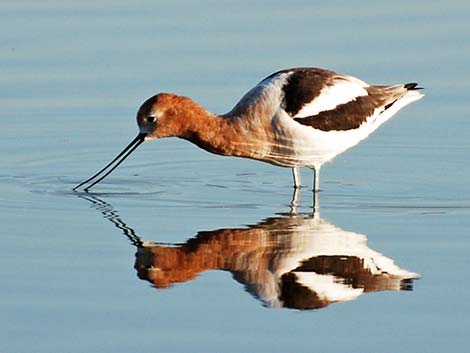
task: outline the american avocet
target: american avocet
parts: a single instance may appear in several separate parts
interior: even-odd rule
[[[299,167],[307,167],[314,170],[313,191],[319,190],[319,171],[323,164],[363,140],[404,106],[423,97],[416,83],[411,83],[386,86],[373,86],[353,77],[318,68],[293,68],[276,72],[266,78],[242,97],[231,111],[223,115],[210,113],[187,97],[166,93],[156,94],[144,102],[137,113],[137,121],[140,131],[136,138],[113,160],[93,176],[76,186],[75,190],[88,183],[84,190],[88,190],[108,175],[145,140],[166,137],[177,137],[188,140],[207,151],[220,155],[250,158],[280,166],[292,168],[295,188],[301,187]]]

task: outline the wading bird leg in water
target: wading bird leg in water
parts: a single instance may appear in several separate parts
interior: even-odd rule
[[[299,167],[296,167],[292,168],[293,177],[294,181],[294,189],[298,189],[301,188],[301,180],[300,169]]]
[[[297,209],[300,203],[300,189],[298,188],[294,188],[290,205],[290,214],[297,214]]]

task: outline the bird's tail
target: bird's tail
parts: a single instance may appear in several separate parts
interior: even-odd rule
[[[400,107],[399,109],[423,97],[424,95],[422,92],[423,88],[418,86],[418,83],[413,82],[411,83],[401,84],[389,86],[381,86],[382,92],[386,93],[386,95],[389,101],[387,105],[386,104],[386,109],[394,107],[396,108]]]
[[[403,99],[407,101],[405,105],[422,98],[425,95],[421,92],[424,88],[423,87],[419,87],[418,84],[413,82],[414,83],[407,83],[403,85],[403,88],[406,89],[406,93],[403,95]]]

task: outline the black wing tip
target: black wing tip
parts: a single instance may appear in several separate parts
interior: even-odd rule
[[[421,87],[418,87],[418,83],[412,82],[413,83],[408,83],[404,84],[404,88],[408,90],[421,90],[425,88]]]

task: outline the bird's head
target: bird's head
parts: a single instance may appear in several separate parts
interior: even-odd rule
[[[137,121],[140,133],[145,135],[145,140],[163,137],[178,136],[182,136],[188,127],[187,113],[192,110],[194,103],[189,99],[185,97],[167,93],[160,93],[151,97],[144,102],[139,109],[137,115]]]
[[[188,98],[167,93],[159,93],[146,100],[139,109],[137,115],[137,121],[139,129],[139,133],[124,150],[119,153],[114,159],[98,172],[94,175],[76,186],[73,190],[75,191],[86,184],[90,184],[84,188],[85,192],[98,183],[113,171],[120,164],[142,143],[147,140],[164,137],[178,136],[184,138],[190,129],[191,122],[197,114],[202,112],[202,108],[197,105]]]

